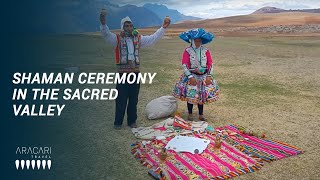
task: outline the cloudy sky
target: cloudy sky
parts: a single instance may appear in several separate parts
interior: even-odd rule
[[[180,12],[184,14],[204,18],[214,18],[230,16],[238,15],[242,15],[251,13],[260,8],[266,6],[271,6],[284,9],[311,9],[320,8],[320,0],[152,0],[148,1],[144,0],[119,0],[121,1],[114,0],[110,0],[110,2],[121,5],[130,4],[141,6],[147,3],[155,3],[167,5],[166,6],[171,9],[176,9]]]

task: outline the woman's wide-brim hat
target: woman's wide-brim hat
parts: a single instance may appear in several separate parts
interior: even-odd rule
[[[181,33],[179,37],[183,40],[188,43],[191,43],[191,41],[189,40],[201,38],[202,40],[202,44],[206,44],[210,42],[214,39],[214,35],[212,33],[208,32],[207,32],[202,28],[194,28],[196,29],[191,29],[187,31]]]

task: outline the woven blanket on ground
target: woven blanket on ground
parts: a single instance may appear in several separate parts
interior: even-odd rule
[[[223,138],[226,143],[230,144],[240,150],[251,156],[258,157],[262,159],[267,162],[285,158],[286,157],[297,155],[303,153],[303,151],[295,147],[285,143],[273,140],[262,139],[257,137],[244,134],[240,132],[238,127],[235,125],[231,125],[220,128],[216,128],[223,131],[230,132],[234,135],[230,135],[230,133],[223,135]]]
[[[210,140],[210,143],[203,153],[199,154],[184,153],[178,153],[171,150],[167,150],[167,156],[165,160],[161,161],[160,156],[161,149],[173,138],[172,136],[162,140],[158,140],[154,139],[148,143],[143,144],[140,142],[133,144],[132,152],[135,157],[139,159],[142,164],[156,171],[156,173],[165,175],[163,179],[225,179],[256,171],[262,167],[264,161],[271,161],[303,153],[299,149],[287,144],[271,140],[262,139],[255,137],[242,134],[235,125],[222,127],[217,129],[225,132],[222,137],[222,142],[220,150],[215,149],[214,146],[216,135],[215,133],[206,131],[202,133],[198,133],[194,132],[191,136]]]

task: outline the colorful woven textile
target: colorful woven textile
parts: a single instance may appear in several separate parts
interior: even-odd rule
[[[303,151],[295,147],[279,141],[263,139],[253,136],[248,135],[241,133],[240,134],[239,128],[235,125],[231,125],[221,128],[216,128],[219,130],[223,130],[227,132],[231,132],[236,133],[235,135],[231,136],[228,134],[224,134],[223,139],[229,144],[230,144],[245,153],[251,156],[258,157],[267,162],[285,158],[286,157],[297,155],[303,153]]]
[[[173,137],[169,137],[163,140],[158,140],[154,139],[147,143],[138,142],[132,145],[132,154],[144,165],[156,171],[154,173],[163,174],[163,179],[226,179],[255,171],[261,168],[263,164],[263,161],[271,161],[302,153],[302,151],[294,147],[284,143],[269,140],[261,139],[241,133],[235,125],[230,125],[220,128],[215,128],[222,133],[222,143],[220,149],[215,149],[215,144],[216,134],[211,132],[206,131],[205,133],[195,133],[191,136],[210,140],[210,143],[203,153],[199,154],[183,153],[177,153],[172,150],[167,150],[167,155],[165,159],[160,160],[161,151]]]

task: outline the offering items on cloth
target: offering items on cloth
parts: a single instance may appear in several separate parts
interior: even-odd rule
[[[132,133],[133,131],[134,136],[140,139],[153,139],[159,137],[159,138],[173,136],[178,134],[183,135],[191,134],[194,132],[204,132],[208,125],[208,123],[206,122],[192,122],[190,123],[185,121],[180,117],[176,116],[173,118],[169,118],[165,120],[148,127],[144,127],[132,128]]]
[[[214,132],[210,131],[199,133],[194,132],[188,135],[197,138],[206,139],[209,143],[201,154],[199,148],[193,152],[178,152],[168,149],[165,158],[162,162],[160,160],[161,150],[167,146],[174,137],[169,137],[159,140],[155,139],[143,146],[141,142],[138,142],[132,145],[132,152],[134,156],[140,160],[142,164],[150,168],[156,167],[161,169],[161,172],[165,179],[185,179],[187,180],[191,178],[200,179],[226,179],[255,171],[261,168],[264,161],[269,162],[300,154],[304,152],[303,151],[291,145],[281,142],[273,140],[262,139],[255,136],[251,136],[240,132],[240,128],[234,125],[215,128]],[[219,148],[219,153],[215,153],[217,148]],[[219,136],[221,136],[219,145]],[[180,137],[187,137],[185,136],[177,136]]]

